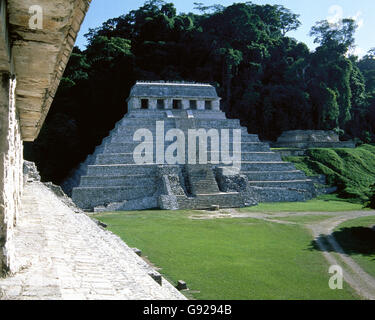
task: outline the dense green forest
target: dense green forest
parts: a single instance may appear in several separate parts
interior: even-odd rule
[[[88,46],[84,52],[75,47],[40,136],[34,143],[25,145],[25,157],[36,162],[44,179],[58,183],[95,148],[127,111],[126,101],[131,87],[137,80],[163,80],[208,82],[214,85],[222,99],[222,108],[229,118],[239,118],[251,133],[259,134],[262,139],[275,140],[284,130],[305,129],[336,129],[343,139],[354,139],[368,143],[375,141],[375,48],[361,59],[347,53],[354,47],[355,21],[346,19],[335,25],[320,20],[310,31],[319,47],[313,52],[303,43],[287,36],[301,25],[298,16],[282,6],[257,5],[250,2],[234,4],[227,7],[219,5],[207,7],[196,3],[200,13],[177,14],[173,4],[157,0],[149,0],[139,9],[109,20],[87,34]]]

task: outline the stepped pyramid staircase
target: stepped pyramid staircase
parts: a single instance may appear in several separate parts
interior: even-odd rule
[[[152,208],[173,209],[205,209],[215,205],[222,207],[240,207],[260,202],[304,201],[315,196],[315,189],[312,181],[308,179],[303,172],[297,170],[292,163],[283,162],[280,155],[271,151],[268,144],[260,142],[258,136],[247,133],[247,129],[240,126],[239,120],[226,119],[224,112],[209,110],[139,110],[130,111],[115,127],[96,150],[62,186],[68,194],[72,189],[72,198],[77,205],[86,210],[134,210]],[[189,129],[230,129],[228,130],[240,129],[242,134],[241,153],[241,170],[230,175],[224,172],[225,165],[212,163],[209,156],[208,164],[162,165],[155,164],[156,149],[164,147],[161,143],[155,142],[156,128],[156,121],[164,121],[164,134],[171,129],[181,129],[187,138]],[[154,162],[140,165],[134,162],[133,151],[140,143],[133,141],[133,135],[140,127],[150,130],[154,137],[153,149]],[[174,142],[165,141],[164,150]],[[208,149],[210,152],[210,139],[208,139]],[[234,143],[230,142],[230,153]]]

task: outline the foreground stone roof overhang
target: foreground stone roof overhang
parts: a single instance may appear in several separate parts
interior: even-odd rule
[[[1,4],[1,35],[4,39],[0,43],[8,43],[8,48],[0,47],[0,71],[7,71],[15,75],[17,80],[16,103],[20,119],[22,137],[24,141],[33,141],[38,135],[48,112],[68,61],[82,22],[88,9],[91,0],[0,0]],[[42,8],[42,28],[30,28],[29,23],[33,13],[30,9],[34,4]]]

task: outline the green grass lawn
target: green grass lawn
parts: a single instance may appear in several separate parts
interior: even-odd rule
[[[352,203],[344,200],[334,195],[325,195],[319,197],[315,199],[304,202],[271,203],[262,203],[256,206],[238,209],[242,212],[261,212],[265,213],[288,212],[334,212],[347,211],[368,210],[363,208],[363,205],[358,203]]]
[[[360,218],[344,222],[334,229],[334,236],[346,253],[350,255],[352,259],[356,261],[364,270],[374,277],[375,277],[375,229],[371,228],[375,225],[375,216],[370,217]]]
[[[346,285],[343,290],[330,290],[328,286],[328,266],[320,251],[310,250],[312,236],[300,225],[284,225],[247,218],[235,219],[226,218],[222,219],[200,220],[189,219],[191,215],[198,216],[200,212],[176,211],[153,211],[107,213],[93,216],[108,225],[108,229],[117,234],[130,246],[140,248],[152,263],[162,268],[161,273],[174,284],[178,280],[186,280],[193,298],[198,299],[355,299],[358,297]]]

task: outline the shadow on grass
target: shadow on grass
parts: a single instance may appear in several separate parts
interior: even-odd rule
[[[347,228],[341,228],[340,230],[333,232],[332,236],[334,237],[338,244],[339,244],[346,254],[350,255],[359,254],[367,256],[375,255],[375,229],[370,227],[349,227]],[[318,240],[325,244],[325,251],[336,252],[328,243],[325,235],[320,235],[318,239],[313,240],[310,245],[310,250],[314,250],[323,251],[318,244]],[[375,261],[375,257],[373,260]]]

